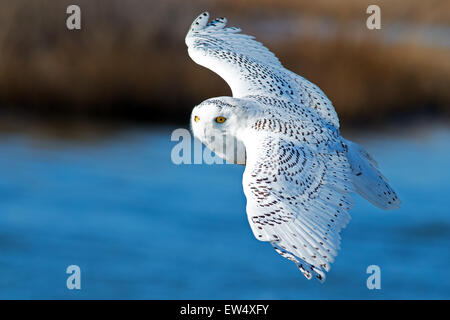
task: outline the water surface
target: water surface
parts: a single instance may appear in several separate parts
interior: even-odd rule
[[[171,128],[126,130],[112,136],[96,140],[57,139],[18,132],[3,133],[0,137],[0,298],[46,299],[50,298],[67,299],[167,299],[381,299],[450,298],[450,280],[447,273],[450,260],[450,199],[449,195],[450,167],[450,129],[444,125],[424,129],[355,136],[375,157],[403,200],[402,208],[393,212],[383,212],[361,199],[357,199],[350,224],[343,232],[342,248],[324,285],[306,280],[292,263],[279,257],[269,244],[259,242],[253,236],[245,215],[245,201],[241,184],[243,167],[228,165],[174,165],[170,160],[170,152],[175,143],[170,141]],[[73,264],[79,265],[82,273],[82,289],[70,291],[66,287],[66,267]],[[366,268],[373,264],[380,266],[382,275],[381,290],[368,290],[366,286]]]

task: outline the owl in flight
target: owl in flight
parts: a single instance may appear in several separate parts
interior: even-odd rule
[[[249,223],[256,238],[261,241],[269,242],[281,256],[294,262],[307,279],[314,277],[323,282],[340,247],[340,232],[350,220],[349,210],[352,206],[352,194],[356,192],[376,206],[385,210],[399,208],[400,200],[378,169],[377,163],[361,146],[342,137],[339,130],[339,120],[330,100],[318,87],[304,78],[284,68],[275,55],[251,36],[240,33],[240,28],[226,27],[226,18],[219,18],[209,22],[209,14],[205,12],[195,19],[185,39],[190,57],[197,63],[213,71],[223,78],[231,88],[233,96],[211,98],[196,106],[191,114],[191,128],[195,137],[226,161],[246,165],[243,177],[243,188],[247,201],[246,209]]]

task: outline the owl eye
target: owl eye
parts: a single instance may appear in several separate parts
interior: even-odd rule
[[[226,118],[221,116],[218,117],[214,120],[218,123],[222,123],[226,121]]]
[[[194,119],[195,122],[197,122],[201,119],[197,116],[195,116]]]

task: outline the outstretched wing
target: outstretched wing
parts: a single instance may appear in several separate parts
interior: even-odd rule
[[[310,146],[300,146],[284,138],[264,133],[249,134],[245,142],[247,151],[247,163],[243,178],[243,186],[247,201],[247,213],[249,222],[256,239],[271,242],[276,251],[284,257],[295,262],[304,275],[309,279],[314,276],[323,282],[325,278],[324,271],[328,271],[340,247],[340,231],[351,220],[348,211],[353,203],[347,194],[353,190],[350,180],[350,168],[342,144],[336,143],[320,150]]]
[[[324,119],[339,129],[339,120],[330,100],[326,96],[317,86],[300,76],[284,68],[276,56],[253,37],[240,33],[241,29],[232,27],[226,27],[226,18],[218,18],[208,23],[209,14],[205,12],[195,19],[185,39],[190,57],[197,63],[215,72],[227,82],[231,89],[234,97],[240,98],[250,95],[259,95],[291,100],[297,103],[305,105],[315,110]]]

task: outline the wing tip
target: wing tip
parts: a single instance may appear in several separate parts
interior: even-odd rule
[[[385,201],[382,203],[378,202],[374,202],[369,200],[371,202],[376,206],[381,209],[386,211],[390,211],[398,209],[401,207],[402,203],[401,199],[396,195],[394,198],[388,199],[391,201]]]
[[[204,28],[207,24],[209,20],[210,14],[209,16],[209,12],[205,11],[206,12],[203,12],[195,18],[191,25],[191,30],[198,30]]]
[[[190,43],[189,39],[193,33],[198,31],[204,29],[207,24],[209,20],[209,12],[205,11],[206,12],[203,12],[195,18],[190,27],[185,38],[185,42],[188,47],[189,47]]]
[[[201,33],[203,30],[208,31],[214,32],[235,33],[240,33],[243,29],[236,27],[226,27],[228,22],[227,17],[220,17],[209,21],[210,15],[208,11],[203,12],[195,18],[190,27],[186,36],[185,41],[186,45],[189,47],[193,42],[197,33]],[[254,37],[246,35],[253,39]]]
[[[325,282],[326,278],[326,274],[320,269],[306,263],[306,267],[310,269],[308,271],[303,264],[298,264],[297,266],[303,275],[309,280],[313,278],[317,279],[322,285]]]

